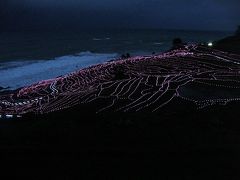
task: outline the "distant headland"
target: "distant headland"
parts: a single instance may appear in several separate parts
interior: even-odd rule
[[[240,54],[240,27],[239,25],[234,35],[227,37],[216,42],[215,41],[214,48],[221,50],[226,51],[231,53]]]

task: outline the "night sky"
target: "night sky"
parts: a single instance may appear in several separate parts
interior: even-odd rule
[[[240,0],[0,0],[0,24],[1,30],[58,30],[75,30],[92,28],[148,28],[171,29],[215,30],[235,30],[237,25],[240,25]]]

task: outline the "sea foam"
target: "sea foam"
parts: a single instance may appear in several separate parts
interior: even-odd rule
[[[22,61],[24,62],[18,61],[20,60],[7,63],[2,63],[0,66],[0,87],[10,87],[10,89],[16,89],[20,87],[28,86],[41,80],[49,79],[64,75],[77,70],[93,65],[102,63],[116,58],[119,55],[115,53],[109,54],[101,54],[93,53],[86,51],[88,52],[82,52],[77,54],[59,57],[51,60],[40,60]]]

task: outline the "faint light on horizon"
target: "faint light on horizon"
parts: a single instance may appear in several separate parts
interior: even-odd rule
[[[212,41],[211,43],[210,41],[208,44],[209,47],[212,47],[213,45]]]

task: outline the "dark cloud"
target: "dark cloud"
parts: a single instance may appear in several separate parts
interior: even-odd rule
[[[88,28],[161,28],[188,29],[224,30],[233,30],[240,22],[240,14],[239,10],[240,4],[240,0],[200,0],[118,0],[49,0],[0,0],[0,24],[3,29],[60,29],[73,28],[77,29]]]

